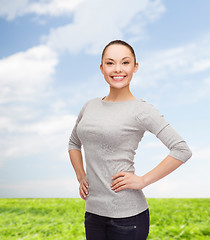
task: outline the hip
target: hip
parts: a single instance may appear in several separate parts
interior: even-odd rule
[[[123,240],[128,240],[126,239],[133,240],[140,239],[145,240],[147,237],[149,233],[149,227],[150,221],[149,212],[149,208],[147,208],[147,209],[135,215],[129,217],[117,218],[113,218],[99,215],[89,212],[85,211],[85,223],[84,221],[85,226],[87,239],[90,240],[100,239],[109,240],[109,239],[116,240],[120,239]],[[98,238],[94,238],[94,236],[96,237]]]

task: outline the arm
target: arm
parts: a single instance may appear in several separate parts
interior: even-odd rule
[[[153,183],[166,176],[172,172],[176,169],[183,164],[183,162],[172,157],[168,155],[165,159],[160,162],[157,166],[143,176],[143,180],[144,186],[145,187]]]
[[[116,192],[122,190],[126,188],[137,189],[142,189],[150,184],[155,182],[169,174],[189,159],[192,155],[192,153],[185,141],[181,137],[168,123],[156,136],[160,139],[165,146],[167,146],[170,151],[169,155],[163,160],[153,169],[147,173],[143,176],[138,176],[132,173],[126,172],[120,172],[113,176],[113,181],[111,185],[112,189],[116,191]]]
[[[82,156],[81,149],[82,144],[77,134],[77,127],[83,115],[88,102],[86,102],[83,106],[79,113],[74,127],[72,131],[71,135],[69,139],[68,148],[69,155],[71,163],[75,171],[77,178],[78,181],[80,185],[79,188],[79,190],[81,198],[85,200],[86,196],[88,193],[88,184],[86,180],[86,174],[83,165],[83,160]]]
[[[168,155],[165,159],[160,162],[157,166],[143,176],[138,176],[132,173],[126,172],[120,172],[113,176],[113,179],[117,179],[111,183],[112,190],[114,190],[117,192],[126,188],[137,189],[142,189],[147,186],[157,181],[171,173],[181,165],[183,164],[183,162],[172,157]]]
[[[177,168],[188,160],[192,155],[192,153],[185,141],[183,139],[175,130],[164,118],[152,105],[150,105],[146,114],[137,116],[137,118],[140,124],[148,131],[156,135],[156,136],[170,151],[167,157],[163,160],[153,169],[147,173],[143,176],[138,176],[132,173],[126,172],[120,172],[113,176],[113,181],[111,185],[112,189],[116,191],[119,191],[126,188],[137,189],[142,189],[150,184],[155,182],[164,177],[172,172]]]
[[[86,180],[86,174],[83,165],[83,160],[81,151],[74,149],[70,150],[69,151],[69,155],[71,163],[75,171],[77,178],[77,179],[80,184],[79,190],[81,198],[85,200],[86,196],[88,193],[88,184]]]

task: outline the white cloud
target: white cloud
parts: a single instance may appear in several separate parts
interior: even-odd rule
[[[39,15],[49,15],[53,16],[64,15],[64,14],[72,12],[75,8],[83,2],[86,0],[52,0],[50,1],[41,1],[33,3],[31,3],[26,11],[26,13],[35,13]]]
[[[190,145],[193,154],[191,158],[185,163],[173,172],[165,177],[143,189],[144,192],[147,197],[164,197],[168,198],[179,197],[183,198],[194,197],[208,197],[210,196],[209,185],[208,179],[209,177],[210,160],[209,156],[210,152],[210,147],[204,148],[198,148]],[[136,156],[136,175],[143,175],[152,170],[160,161],[164,159],[168,151],[164,150],[163,146],[158,146],[158,141],[151,141],[152,139],[150,137],[151,145],[150,149],[148,149],[149,143],[143,144],[139,151],[141,160],[138,163],[138,156]],[[161,153],[165,152],[165,154]],[[154,143],[157,142],[157,144]]]
[[[57,56],[53,50],[46,46],[40,45],[41,46],[34,47],[30,49],[25,52],[20,52],[0,60],[0,103],[6,103],[11,101],[24,100],[32,100],[38,96],[36,95],[47,88],[48,84],[52,81],[52,77],[55,72],[55,68],[58,62]]]
[[[55,197],[62,198],[70,198],[79,197],[78,190],[78,183],[76,179],[77,178],[65,178],[61,177],[63,178],[44,180],[35,180],[31,181],[14,183],[10,184],[11,183],[0,184],[0,190],[1,188],[0,197],[10,197],[31,198],[35,198],[39,197],[46,198],[57,198]]]
[[[70,132],[69,128],[73,126],[76,117],[71,115],[66,115],[65,110],[65,103],[62,99],[54,98],[54,90],[51,86],[56,67],[58,63],[58,59],[56,54],[50,47],[43,45],[31,48],[25,52],[17,53],[7,58],[0,60],[0,109],[1,113],[0,120],[0,132],[3,137],[0,141],[1,160],[1,164],[10,159],[48,152],[55,152],[55,155],[59,158],[63,151],[67,152],[67,143]],[[45,111],[45,108],[49,109],[49,107],[52,109],[48,112]],[[42,102],[44,100],[47,102]]]
[[[205,99],[210,98],[209,84],[210,62],[210,47],[209,43],[210,39],[210,34],[206,34],[185,45],[178,46],[175,48],[154,51],[147,53],[140,63],[140,67],[137,73],[135,74],[131,84],[135,89],[139,88],[145,94],[144,98],[149,99],[154,102],[158,102],[167,100],[167,104],[171,106],[179,106],[185,104],[193,104]],[[136,53],[137,56],[141,54]]]
[[[169,176],[149,186],[148,186],[144,189],[143,190],[146,196],[146,197],[155,198],[209,198],[210,196],[210,192],[205,190],[209,188],[209,184],[205,181],[198,181],[195,179],[190,178],[186,177],[184,182],[183,177],[180,181],[177,174],[177,179],[171,179]]]
[[[34,154],[50,152],[57,156],[63,156],[62,153],[65,152],[67,156],[67,149],[68,139],[70,135],[72,128],[74,125],[76,120],[76,116],[68,115],[58,115],[56,116],[48,117],[44,119],[37,121],[26,123],[28,122],[21,122],[19,123],[18,119],[12,120],[12,117],[10,115],[8,118],[4,117],[0,117],[0,131],[5,131],[9,134],[5,138],[0,140],[1,160],[1,165],[7,160],[15,157],[16,158],[30,156]]]
[[[66,127],[69,126],[69,123],[73,123],[76,119],[75,118],[77,117],[70,115],[59,115],[55,116],[49,116],[45,119],[30,123],[25,123],[24,125],[20,126],[18,122],[18,121],[19,120],[18,115],[16,119],[12,119],[8,117],[1,116],[0,119],[0,130],[5,129],[3,130],[7,130],[7,132],[13,132],[25,134],[26,133],[35,133],[41,136],[46,135],[52,134],[52,135],[64,130],[66,130]]]
[[[27,132],[25,133],[33,132],[41,136],[48,135],[53,135],[60,132],[65,131],[69,128],[69,123],[71,127],[75,120],[75,116],[67,115],[62,116],[58,115],[59,116],[48,117],[48,118],[38,122],[33,123],[27,126],[23,126],[21,129],[22,132]]]
[[[193,147],[193,158],[197,160],[195,161],[203,161],[201,160],[205,161],[204,160],[208,163],[210,164],[210,157],[209,159],[210,153],[210,147],[204,148],[198,149],[200,148],[195,147],[194,149]],[[205,169],[207,170],[210,168]]]
[[[73,12],[81,3],[85,1],[86,0],[41,0],[36,2],[28,0],[0,0],[0,15],[10,21],[15,19],[17,17],[24,16],[22,15],[29,14],[46,15],[57,16],[67,14]]]
[[[210,78],[209,77],[202,79],[202,78],[197,81],[193,86],[193,89],[190,91],[180,94],[180,98],[179,99],[176,103],[176,105],[187,104],[192,104],[204,99],[209,98],[210,98],[210,90],[209,92],[210,86]]]
[[[200,72],[206,71],[210,69],[210,47],[209,43],[210,39],[210,35],[208,34],[199,39],[191,43],[185,45],[170,49],[156,51],[149,54],[145,57],[141,63],[141,68],[135,77],[135,86],[139,86],[147,88],[154,87],[159,87],[161,82],[170,82],[170,77],[175,75],[177,78],[183,75],[191,75]]]
[[[15,17],[20,16],[21,16],[23,11],[24,11],[28,4],[28,0],[14,0],[16,1],[10,0],[0,0],[0,15],[8,20],[13,20]]]
[[[132,32],[131,38],[137,39],[144,36],[144,29],[145,25],[157,19],[165,10],[161,0],[154,1],[146,0],[141,1],[133,0],[129,2],[125,0],[118,0],[114,1],[110,0],[103,1],[93,0],[89,0],[80,5],[80,7],[75,10],[73,23],[52,30],[49,36],[44,37],[42,41],[46,41],[50,46],[59,50],[67,50],[72,53],[76,53],[84,49],[88,53],[94,54],[100,52],[105,43],[116,38],[123,38],[125,32]]]

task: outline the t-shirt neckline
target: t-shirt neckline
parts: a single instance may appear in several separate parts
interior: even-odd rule
[[[130,101],[137,100],[137,98],[135,98],[127,100],[115,102],[104,101],[103,98],[105,98],[105,96],[102,98],[100,98],[101,102],[109,104],[116,104],[128,102]]]

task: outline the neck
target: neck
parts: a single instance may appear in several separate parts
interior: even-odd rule
[[[122,101],[129,100],[135,98],[132,94],[129,88],[129,84],[128,86],[119,89],[110,87],[110,91],[108,95],[105,98],[106,101]]]

